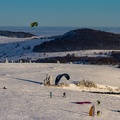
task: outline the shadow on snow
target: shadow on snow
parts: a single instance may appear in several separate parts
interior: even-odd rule
[[[34,83],[42,85],[44,83],[41,82],[30,80],[18,78],[13,78],[15,79],[28,82]]]

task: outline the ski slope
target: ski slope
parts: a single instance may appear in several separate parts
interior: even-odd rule
[[[100,94],[84,92],[83,91],[93,90],[86,88],[82,89],[77,87],[73,84],[73,81],[88,80],[95,82],[99,87],[110,86],[116,92],[115,88],[120,88],[120,69],[113,66],[97,66],[89,65],[61,64],[57,64],[25,63],[0,63],[0,116],[0,120],[120,120],[120,112],[117,111],[120,110],[120,95],[116,95]],[[43,85],[43,81],[46,77],[46,74],[52,75],[53,80],[53,84],[54,84],[56,76],[62,73],[68,73],[70,76],[70,80],[68,81],[63,77],[60,82],[67,82],[71,87],[56,88],[58,87],[48,87]],[[93,117],[89,116],[89,110],[92,105],[95,105],[95,116]],[[76,104],[72,102],[83,102],[85,101],[90,101],[92,104]],[[96,115],[97,110],[101,111],[100,117]],[[62,98],[63,92],[66,92],[66,98]],[[101,102],[100,106],[97,105],[97,100],[100,100]],[[51,99],[50,97],[50,92],[54,93]],[[99,91],[106,91],[106,89],[99,89]],[[98,91],[98,89],[94,89],[94,91]],[[4,86],[8,89],[3,89]]]

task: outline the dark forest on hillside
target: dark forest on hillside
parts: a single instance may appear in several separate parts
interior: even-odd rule
[[[47,42],[41,43],[43,44],[38,45],[33,48],[33,52],[62,52],[67,51],[84,50],[89,50],[93,49],[110,50],[110,49],[114,50],[120,50],[120,34],[116,34],[102,31],[98,30],[89,29],[85,28],[86,29],[81,29],[73,30],[61,36],[56,37],[55,39]]]

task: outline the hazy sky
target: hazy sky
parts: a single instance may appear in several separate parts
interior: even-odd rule
[[[39,24],[39,26],[66,26],[85,27],[120,27],[120,0],[0,0],[0,26],[29,26],[30,22],[37,21]]]

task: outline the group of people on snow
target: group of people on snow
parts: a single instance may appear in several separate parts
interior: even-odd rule
[[[63,92],[63,97],[66,98],[66,94],[67,93]],[[50,98],[52,98],[53,94],[54,93],[50,92]]]

